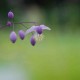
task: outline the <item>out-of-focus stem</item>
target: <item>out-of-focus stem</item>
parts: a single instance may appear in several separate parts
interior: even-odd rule
[[[21,24],[23,27],[28,29],[28,27],[26,27],[22,22]]]
[[[14,22],[14,24],[21,24],[26,23],[37,24],[37,22]]]

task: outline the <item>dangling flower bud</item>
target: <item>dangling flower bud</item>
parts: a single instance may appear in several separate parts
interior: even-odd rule
[[[12,27],[12,24],[9,20],[6,25],[10,27],[11,25]]]
[[[36,41],[33,35],[30,40],[32,46],[34,46],[36,43]]]
[[[20,30],[18,34],[19,34],[20,39],[23,40],[25,38],[25,34],[23,30]]]
[[[9,11],[8,14],[8,18],[12,19],[13,17],[14,19],[14,15],[13,12]]]
[[[41,27],[40,26],[36,28],[36,32],[39,34],[42,34],[43,31]]]
[[[10,41],[11,39],[12,43],[15,43],[17,38],[17,36],[15,32],[13,30],[10,35]]]

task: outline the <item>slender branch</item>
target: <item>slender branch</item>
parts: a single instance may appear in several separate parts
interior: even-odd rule
[[[28,29],[22,22],[21,24],[23,27]]]
[[[20,24],[24,26],[24,27],[28,29],[23,23],[29,23],[34,24],[38,24],[38,22],[13,22],[12,20],[12,24]],[[8,28],[7,27],[6,25],[2,25],[2,27],[0,27],[0,29],[4,28]]]
[[[26,23],[37,24],[37,22],[14,22],[14,24],[19,24]]]
[[[13,26],[12,24],[13,28],[13,32],[14,30],[14,19],[12,19]]]

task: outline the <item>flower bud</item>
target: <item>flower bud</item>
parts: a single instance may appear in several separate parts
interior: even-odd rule
[[[36,32],[39,34],[42,34],[43,31],[41,27],[40,26],[36,28]]]
[[[19,34],[20,39],[23,40],[25,38],[25,34],[23,30],[20,30],[18,34]]]
[[[17,36],[15,32],[13,30],[10,35],[10,41],[11,39],[12,43],[15,43],[17,38]]]
[[[36,41],[33,35],[30,40],[32,46],[34,46],[36,43]]]
[[[14,19],[14,15],[13,12],[9,11],[8,14],[8,18],[12,19],[13,17]]]
[[[12,24],[9,20],[6,25],[10,27],[11,25],[12,27]]]

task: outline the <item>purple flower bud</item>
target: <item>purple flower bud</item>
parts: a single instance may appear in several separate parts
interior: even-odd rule
[[[11,39],[12,43],[15,43],[17,38],[17,36],[15,32],[13,30],[10,35],[10,41]]]
[[[36,43],[36,41],[33,35],[30,40],[32,46],[34,46]]]
[[[12,18],[10,19],[14,18],[14,16],[13,12],[9,11],[8,14],[8,18]]]
[[[19,34],[20,39],[23,40],[25,38],[25,34],[23,30],[20,30],[18,34]]]
[[[40,26],[36,28],[36,32],[39,34],[42,34],[43,31],[41,27]]]
[[[12,26],[12,22],[8,21],[6,25],[8,26]]]

